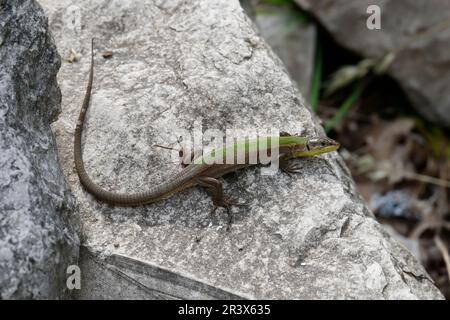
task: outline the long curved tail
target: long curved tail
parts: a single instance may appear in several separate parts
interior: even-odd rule
[[[117,193],[106,190],[92,181],[88,175],[85,168],[82,156],[82,150],[81,145],[82,137],[82,133],[87,111],[90,103],[91,94],[93,82],[94,56],[93,45],[94,47],[94,40],[92,37],[91,44],[91,63],[88,84],[82,106],[76,126],[74,137],[74,156],[75,166],[81,183],[85,188],[88,191],[95,196],[98,200],[113,204],[129,206],[134,206],[152,202],[158,200],[160,196],[156,189],[150,190],[146,192],[142,192],[133,194]]]

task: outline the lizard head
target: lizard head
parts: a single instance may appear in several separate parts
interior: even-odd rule
[[[339,143],[327,137],[316,137],[306,138],[298,137],[302,142],[298,144],[298,149],[294,150],[294,157],[306,157],[318,155],[325,153],[331,152],[336,150],[340,147]]]
[[[303,137],[299,135],[282,135],[279,139],[284,139],[284,143],[287,147],[287,152],[291,154],[293,158],[300,157],[306,157],[318,155],[325,153],[331,152],[337,150],[340,146],[340,144],[334,140],[327,137]]]
[[[340,144],[334,140],[327,137],[316,137],[312,138],[309,138],[306,143],[306,148],[305,155],[307,155],[311,156],[320,154],[330,152],[337,150],[340,146]]]

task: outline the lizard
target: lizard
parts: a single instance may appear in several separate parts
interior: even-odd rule
[[[99,201],[121,206],[139,206],[149,204],[166,199],[181,191],[191,187],[198,186],[206,187],[212,191],[212,201],[215,207],[225,207],[230,216],[229,209],[231,205],[238,205],[235,200],[224,195],[222,183],[217,179],[228,173],[236,171],[255,164],[249,160],[254,156],[260,162],[258,155],[261,148],[267,148],[268,155],[272,150],[268,150],[278,142],[277,150],[281,167],[287,173],[298,172],[298,167],[286,164],[288,160],[303,157],[313,156],[337,150],[339,147],[339,143],[327,137],[306,137],[284,133],[273,137],[264,137],[268,141],[263,144],[260,137],[252,141],[248,139],[238,140],[228,147],[215,150],[199,156],[177,173],[161,184],[153,186],[146,191],[131,194],[108,191],[92,181],[87,172],[83,161],[81,144],[83,127],[90,101],[93,83],[94,58],[93,39],[91,45],[91,56],[88,83],[75,131],[74,138],[74,158],[76,171],[83,187]],[[214,158],[226,156],[227,152],[239,150],[240,147],[245,151],[245,159],[244,163],[223,164],[213,163]],[[257,148],[250,148],[252,142]],[[257,155],[251,154],[258,151]]]

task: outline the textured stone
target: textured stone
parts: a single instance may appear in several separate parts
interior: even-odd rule
[[[162,181],[181,167],[172,161],[168,151],[156,148],[152,144],[174,145],[178,137],[174,128],[192,129],[195,121],[201,120],[204,128],[274,128],[311,135],[323,132],[279,60],[265,42],[256,34],[251,21],[244,13],[237,0],[161,1],[72,1],[40,0],[50,17],[50,23],[62,57],[68,57],[72,50],[82,55],[77,63],[63,62],[59,78],[63,95],[61,116],[54,125],[63,169],[78,200],[83,222],[83,244],[82,273],[88,282],[83,284],[78,298],[112,297],[171,298],[202,297],[283,298],[421,298],[434,299],[442,297],[423,268],[411,254],[390,237],[374,219],[356,192],[348,171],[337,153],[299,161],[303,168],[299,174],[292,177],[279,173],[274,176],[263,176],[258,168],[252,168],[225,179],[225,193],[247,202],[248,208],[234,208],[235,221],[230,233],[226,231],[226,215],[221,209],[211,216],[212,203],[202,188],[192,188],[156,204],[133,208],[114,207],[98,202],[81,187],[73,168],[72,147],[73,132],[85,90],[89,66],[90,38],[95,37],[96,52],[110,50],[114,54],[109,60],[96,53],[93,97],[85,129],[84,156],[87,169],[93,179],[107,189],[124,192],[137,192]],[[71,14],[81,17],[79,27],[72,25]]]
[[[404,46],[399,52],[389,72],[400,84],[418,112],[429,120],[450,128],[450,2],[446,0],[341,0],[295,0],[299,5],[313,13],[333,36],[337,42],[365,57],[374,58],[380,58],[388,52]],[[369,5],[378,5],[381,9],[381,30],[369,30],[365,24],[369,16],[366,12]]]
[[[304,97],[309,98],[313,71],[317,31],[315,24],[308,21],[303,21],[299,15],[289,6],[271,6],[251,3],[254,1],[247,0],[248,11],[254,13],[249,15],[254,21],[261,35],[274,51],[280,58],[286,67],[290,76],[296,83],[300,91]]]
[[[69,293],[66,287],[66,267],[77,263],[79,246],[79,241],[75,229],[76,224],[75,203],[70,193],[58,164],[55,139],[49,123],[54,120],[60,111],[60,101],[61,95],[56,80],[56,74],[60,66],[60,59],[49,33],[47,20],[41,7],[34,1],[0,1],[0,299],[59,298],[67,298]]]

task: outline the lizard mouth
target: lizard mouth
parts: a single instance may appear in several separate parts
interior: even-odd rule
[[[295,156],[298,157],[302,157],[313,156],[338,150],[340,146],[341,145],[337,142],[329,138],[321,138],[323,139],[315,140],[311,140],[311,143],[307,143],[306,146],[305,150],[303,150],[295,152]]]

